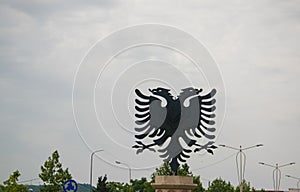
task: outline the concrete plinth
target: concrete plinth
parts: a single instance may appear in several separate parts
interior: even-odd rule
[[[153,188],[154,186],[155,192],[193,192],[191,191],[197,187],[197,185],[195,184],[193,184],[193,177],[187,176],[156,176],[155,179],[155,183],[152,183]]]

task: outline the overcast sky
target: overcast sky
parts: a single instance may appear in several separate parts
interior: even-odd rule
[[[97,132],[97,125],[91,123],[89,128],[76,125],[73,115],[72,100],[72,89],[76,72],[81,62],[93,45],[113,32],[134,25],[149,23],[156,23],[175,27],[190,34],[205,46],[218,66],[224,88],[219,94],[227,95],[219,99],[227,104],[225,118],[219,118],[217,144],[225,144],[237,147],[241,145],[246,147],[263,142],[264,147],[247,151],[246,179],[256,188],[272,189],[272,169],[258,164],[259,160],[268,164],[296,162],[296,165],[282,169],[281,189],[287,189],[295,186],[297,182],[285,177],[286,173],[300,178],[299,136],[300,132],[300,93],[299,89],[300,75],[300,15],[300,0],[282,1],[278,0],[224,1],[120,1],[37,1],[33,0],[23,1],[8,0],[0,2],[0,104],[0,122],[1,126],[0,137],[0,181],[7,179],[10,173],[17,169],[22,173],[21,180],[37,178],[42,164],[54,150],[58,149],[64,167],[68,167],[75,180],[82,183],[89,183],[89,166],[91,150],[104,149],[99,155],[109,161],[120,160],[134,167],[143,160],[143,156],[136,157],[133,151],[127,155],[115,153],[120,147],[102,144],[108,136]],[[214,156],[206,155],[193,155],[190,161],[191,168],[196,175],[200,175],[206,187],[207,181],[220,177],[237,185],[234,151],[220,148],[216,151]],[[110,181],[128,181],[128,171],[96,158],[94,162],[94,184],[97,176],[107,174]],[[107,68],[106,75],[114,74],[111,79],[118,78],[129,81],[135,78],[128,78],[131,73],[120,76],[117,68]],[[154,169],[134,170],[132,174],[133,178],[149,177]],[[136,61],[142,61],[144,56],[148,60],[146,48],[133,53]],[[109,129],[111,135],[121,134],[122,126]],[[162,60],[172,61],[167,59],[168,51],[156,49],[161,55]],[[123,134],[122,138],[130,143],[135,142],[131,134]],[[101,116],[101,104],[96,101],[96,110]],[[96,133],[92,139],[86,135],[94,132]],[[147,167],[147,163],[154,165],[146,160],[141,166]],[[121,95],[126,102],[130,95]],[[97,89],[95,94],[102,94],[101,89]],[[131,40],[121,38],[120,43]],[[144,72],[150,69],[135,69]],[[116,59],[114,67],[121,60]],[[151,154],[155,159],[158,154]],[[83,115],[82,119],[90,120]],[[108,81],[99,79],[102,83]]]

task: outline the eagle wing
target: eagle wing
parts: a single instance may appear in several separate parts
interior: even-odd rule
[[[183,127],[185,132],[192,136],[197,136],[195,137],[200,138],[203,136],[209,139],[213,139],[216,137],[211,133],[215,132],[215,128],[213,127],[215,123],[214,119],[216,115],[215,114],[214,112],[216,108],[215,106],[216,100],[213,98],[216,93],[216,89],[212,89],[210,92],[204,95],[200,95],[190,98],[188,108],[183,105],[182,106],[182,119],[184,122]]]
[[[135,101],[136,103],[135,110],[136,108],[137,113],[134,115],[139,119],[134,122],[138,125],[134,130],[140,134],[134,135],[137,139],[141,140],[147,137],[147,136],[151,138],[156,137],[154,136],[159,136],[161,137],[165,131],[162,125],[164,122],[167,114],[167,110],[166,107],[162,107],[162,100],[156,97],[151,96],[147,96],[142,93],[137,89],[136,88],[135,92],[138,97]]]

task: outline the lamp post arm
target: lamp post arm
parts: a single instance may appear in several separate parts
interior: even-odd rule
[[[286,175],[287,177],[295,179],[300,180],[300,178],[289,175]]]
[[[232,149],[235,150],[236,150],[240,151],[249,149],[263,146],[263,144],[259,144],[252,146],[244,148],[243,149],[240,145],[240,148],[236,148],[236,147],[229,146],[223,144],[219,145],[219,146]]]
[[[247,147],[240,150],[247,150],[253,148],[260,147],[264,145],[262,144],[258,144],[250,147]]]
[[[105,150],[100,149],[100,150],[93,151],[91,155],[91,159],[95,153],[100,152]]]
[[[238,150],[239,152],[240,148],[237,148],[225,145],[221,144],[222,145],[218,145],[225,148],[229,148],[234,150]]]
[[[259,164],[267,166],[274,168],[276,168],[276,166],[268,164],[261,162],[259,162]]]
[[[295,163],[296,162],[292,162],[290,163],[278,166],[278,168],[285,167],[285,166],[294,165]]]

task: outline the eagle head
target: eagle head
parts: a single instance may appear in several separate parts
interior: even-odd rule
[[[187,87],[189,88],[182,89],[180,95],[178,96],[182,99],[185,99],[192,96],[198,95],[202,90],[203,89],[196,89],[191,87]]]
[[[170,97],[171,97],[170,90],[171,89],[159,88],[161,87],[154,89],[149,89],[149,91],[155,95],[161,96],[165,98]]]

